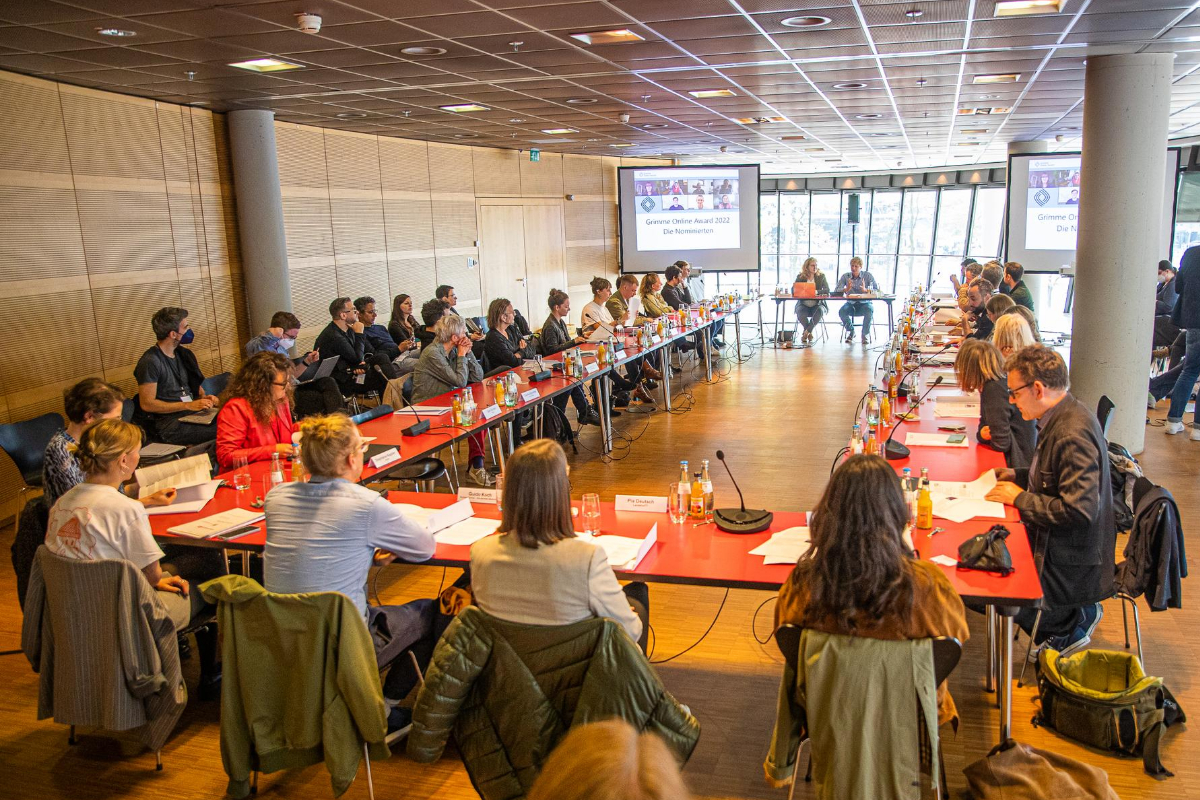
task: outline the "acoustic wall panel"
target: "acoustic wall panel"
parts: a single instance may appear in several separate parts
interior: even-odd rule
[[[528,158],[527,153],[520,153],[516,151],[491,148],[472,148],[475,194],[482,197],[503,196],[520,196],[522,192],[520,158]]]
[[[521,195],[528,197],[562,197],[564,193],[563,172],[563,155],[556,153],[543,153],[540,160],[536,162],[525,159],[520,161],[521,183]]]

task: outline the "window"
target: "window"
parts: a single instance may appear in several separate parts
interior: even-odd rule
[[[976,192],[975,205],[970,232],[969,244],[967,254],[981,263],[997,258],[1000,252],[1007,190],[1003,187],[981,187]]]
[[[841,202],[839,193],[819,193],[811,195],[810,253],[814,255],[838,255],[841,224]]]
[[[897,296],[907,296],[916,283],[928,283],[939,192],[935,190],[905,191],[903,211],[900,228],[899,260],[893,291]]]
[[[874,192],[872,214],[866,262],[867,269],[873,274],[882,289],[889,292],[894,280],[896,259],[895,255],[898,251],[899,232],[903,192],[898,190]]]

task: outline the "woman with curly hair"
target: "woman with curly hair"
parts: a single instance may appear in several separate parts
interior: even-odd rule
[[[221,408],[217,418],[216,452],[219,470],[223,472],[232,468],[237,457],[244,457],[250,462],[269,460],[273,454],[285,455],[292,451],[293,418],[291,410],[292,390],[290,382],[291,360],[277,353],[259,352],[244,362],[221,396]]]

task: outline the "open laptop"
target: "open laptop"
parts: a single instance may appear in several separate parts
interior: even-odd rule
[[[811,299],[816,297],[816,286],[815,282],[794,282],[793,287],[793,297],[800,299]]]
[[[204,411],[194,413],[180,418],[181,422],[198,425],[209,425],[214,421],[220,408],[214,407]]]
[[[297,385],[306,384],[319,379],[331,376],[337,364],[339,357],[334,355],[309,364],[304,373],[301,374],[297,380]]]

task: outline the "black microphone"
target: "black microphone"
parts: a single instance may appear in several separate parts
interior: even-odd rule
[[[897,395],[901,397],[908,397],[908,390],[903,387],[903,382],[907,377],[930,363],[953,346],[954,342],[947,342],[943,347],[919,362],[914,366],[903,372],[898,381]]]
[[[893,440],[893,438],[903,420],[898,420],[894,426],[883,446],[882,451],[886,459],[891,460],[896,460],[907,458],[910,454],[909,448]],[[943,382],[943,376],[938,376],[934,381],[918,399],[915,405],[918,406],[929,393]],[[910,404],[910,409],[911,407],[915,404]]]
[[[417,422],[413,425],[400,431],[404,437],[415,437],[428,431],[431,423],[428,419],[421,419],[418,409],[405,395],[401,389],[400,396],[404,404],[413,409]],[[385,382],[388,380],[386,375],[378,364],[374,364],[373,369],[378,372]]]
[[[760,532],[767,529],[773,521],[773,513],[765,510],[757,509],[746,509],[742,493],[727,464],[722,450],[716,450],[716,456],[724,466],[739,496],[740,508],[736,510],[732,509],[714,509],[714,522],[719,529],[726,532],[737,534],[747,534]]]

